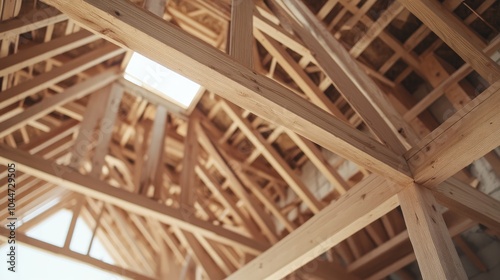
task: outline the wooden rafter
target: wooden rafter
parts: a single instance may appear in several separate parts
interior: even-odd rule
[[[118,266],[130,277],[235,279],[256,278],[304,278],[379,279],[395,274],[404,279],[413,277],[406,266],[417,260],[423,275],[465,278],[451,239],[480,271],[487,269],[459,234],[480,223],[490,235],[500,231],[499,202],[480,191],[490,192],[488,182],[498,175],[500,160],[493,150],[500,144],[497,133],[498,82],[498,31],[490,24],[495,1],[487,0],[477,6],[454,0],[393,1],[328,0],[324,3],[293,0],[235,1],[91,0],[45,0],[65,13],[39,2],[34,10],[24,5],[19,18],[4,21],[12,6],[0,14],[0,163],[17,162],[19,218],[28,219],[47,204],[61,201],[21,226],[21,233],[63,208],[74,212],[64,248],[55,251],[74,259],[69,249],[77,218],[82,218],[93,230],[91,244],[99,238],[118,265],[101,267],[115,272]],[[135,50],[207,87],[187,110],[126,79],[123,71]],[[7,169],[0,165],[0,192],[7,191]],[[87,255],[77,259],[93,263],[88,246]],[[472,163],[476,176],[466,167]],[[6,207],[7,199],[2,198],[0,205]]]

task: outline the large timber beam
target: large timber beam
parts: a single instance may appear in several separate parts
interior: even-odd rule
[[[384,174],[393,180],[406,184],[412,181],[406,162],[399,156],[383,145],[359,131],[352,128],[312,104],[308,103],[280,84],[269,79],[236,62],[227,55],[188,34],[169,23],[150,14],[126,0],[101,1],[97,0],[45,0],[72,18],[101,34],[106,38],[124,47],[132,49],[189,78],[241,107],[275,123],[282,125],[344,157],[351,160],[368,169]]]
[[[434,195],[439,203],[448,208],[488,227],[500,233],[500,201],[499,201],[476,189],[454,178],[450,178],[432,190]]]
[[[227,279],[280,279],[292,272],[371,223],[398,206],[397,195],[401,188],[374,174],[368,177],[351,189],[337,201],[332,203],[268,250],[231,275]]]
[[[210,239],[232,246],[240,247],[250,253],[257,254],[264,250],[268,247],[248,238],[209,223],[190,216],[183,215],[180,211],[155,202],[145,197],[136,195],[127,191],[113,187],[97,179],[86,176],[76,172],[68,167],[56,164],[48,160],[12,148],[5,145],[0,145],[0,164],[15,163],[19,171],[30,174],[51,183],[62,186],[75,192],[83,194],[95,199],[98,199],[111,204],[122,208],[139,215],[155,218],[164,223],[174,225],[191,232],[195,231]]]
[[[492,85],[480,95],[470,102],[457,112],[405,154],[413,174],[416,182],[425,186],[436,186],[456,173],[476,159],[489,152],[500,145],[500,114],[498,114],[498,108],[500,104],[500,81]]]
[[[151,277],[143,275],[125,268],[115,266],[96,259],[89,256],[77,253],[66,248],[62,248],[30,237],[22,233],[18,232],[16,234],[16,241],[22,244],[59,256],[92,266],[105,271],[118,275],[132,279],[147,280],[151,280],[156,279]],[[2,227],[0,230],[0,240],[7,242],[9,234],[8,230]]]

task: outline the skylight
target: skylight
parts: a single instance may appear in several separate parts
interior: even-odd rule
[[[137,85],[164,96],[169,100],[178,105],[184,108],[188,108],[201,88],[198,84],[171,70],[137,53],[134,53],[131,58],[129,63],[125,71],[125,79]]]

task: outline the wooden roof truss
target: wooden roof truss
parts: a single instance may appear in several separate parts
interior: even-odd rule
[[[299,0],[171,0],[48,0],[40,1],[5,1],[0,28],[0,181],[0,192],[7,193],[7,164],[15,162],[20,242],[135,279],[211,278],[215,279],[382,279],[393,273],[412,279],[405,267],[416,260],[424,279],[467,279],[453,243],[468,251],[459,234],[480,223],[493,233],[500,234],[500,202],[476,189],[478,181],[465,168],[483,155],[498,171],[499,159],[493,150],[500,145],[500,66],[491,58],[500,48],[497,28],[488,15],[499,1],[442,1],[328,0],[305,3]],[[134,50],[202,85],[207,90],[187,111],[124,79],[122,73]],[[63,248],[29,237],[24,233],[63,208],[74,212]],[[94,231],[86,255],[69,249],[78,216]],[[93,239],[99,238],[116,261],[112,266],[90,256]],[[451,109],[436,117],[436,101],[449,103]],[[7,209],[7,197],[1,196],[0,209]],[[482,265],[472,252],[468,255],[478,267]],[[5,223],[9,213],[1,210],[0,220]],[[5,229],[0,229],[3,240],[9,235]],[[324,190],[314,180],[324,180]]]

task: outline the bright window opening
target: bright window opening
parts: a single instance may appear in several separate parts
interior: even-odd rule
[[[17,268],[15,273],[7,270],[7,264],[3,261],[4,264],[0,270],[0,279],[18,280],[33,279],[40,279],[63,280],[69,279],[76,280],[98,279],[99,280],[119,280],[123,279],[121,276],[104,271],[89,265],[49,253],[33,247],[20,243],[16,242],[18,259]],[[61,210],[28,231],[25,235],[59,247],[63,246],[72,216],[72,212],[68,210]],[[82,219],[78,217],[76,226],[70,247],[71,250],[85,255],[91,238],[92,231]],[[114,261],[98,238],[96,238],[89,256],[110,264],[114,264]],[[10,244],[0,245],[0,255],[5,257]]]
[[[188,108],[200,90],[201,86],[183,76],[137,53],[134,53],[131,58],[129,63],[125,71],[125,78],[131,82],[165,97],[170,101],[184,108]]]

